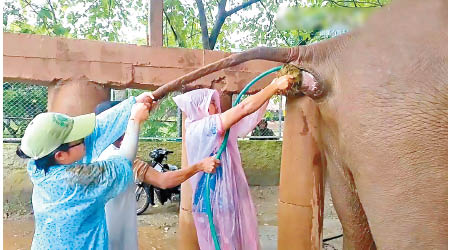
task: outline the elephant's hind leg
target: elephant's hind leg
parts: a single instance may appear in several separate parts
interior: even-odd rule
[[[361,204],[354,184],[353,177],[350,171],[339,166],[332,166],[330,163],[327,167],[328,181],[330,187],[333,203],[343,228],[344,239],[343,242],[343,249],[376,249],[369,227],[367,219],[363,208]]]

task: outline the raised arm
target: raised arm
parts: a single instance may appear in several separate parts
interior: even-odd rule
[[[294,76],[286,75],[279,78],[275,78],[272,83],[256,94],[248,97],[240,103],[234,107],[220,114],[222,125],[223,130],[226,130],[232,127],[236,123],[246,116],[256,111],[268,100],[275,94],[279,92],[285,91],[291,87],[294,81]]]
[[[149,108],[150,108],[149,104],[139,103],[133,104],[130,117],[124,137],[118,153],[119,154],[125,157],[131,161],[133,161],[136,155],[137,150],[139,133],[141,124],[148,119],[149,113]]]
[[[111,144],[119,138],[126,130],[128,126],[128,122],[131,113],[131,109],[135,103],[143,103],[147,105],[150,110],[153,104],[154,105],[152,94],[151,92],[145,92],[136,97],[131,97],[115,106],[103,112],[96,117],[96,125],[92,134],[87,137],[85,141],[86,149],[86,156],[83,161],[86,163],[97,159],[102,152]]]
[[[147,163],[139,159],[136,159],[133,164],[133,169],[138,178],[142,181],[146,183],[151,184],[157,187],[164,189],[171,188],[179,185],[188,179],[195,174],[201,171],[208,173],[214,173],[216,168],[220,163],[219,159],[218,161],[215,157],[208,157],[197,163],[188,167],[179,170],[166,172],[162,173],[154,169]]]
[[[96,116],[96,125],[92,134],[88,136],[85,140],[86,150],[86,156],[83,162],[90,162],[97,159],[102,152],[111,144],[121,136],[122,136],[126,129],[128,120],[129,120],[131,108],[136,103],[136,99],[133,97],[131,97],[123,101],[114,107]]]

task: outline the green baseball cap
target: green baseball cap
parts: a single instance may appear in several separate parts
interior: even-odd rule
[[[28,156],[34,159],[42,158],[52,152],[62,144],[67,143],[81,139],[92,133],[95,126],[95,115],[94,113],[72,117],[59,113],[48,112],[37,115],[30,123],[26,129],[21,142],[21,150]]]

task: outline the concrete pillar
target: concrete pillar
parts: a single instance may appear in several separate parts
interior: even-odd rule
[[[185,181],[185,182],[181,184],[181,197],[179,218],[178,237],[178,249],[195,250],[199,249],[195,225],[192,214],[192,190],[191,185],[189,181]],[[185,138],[185,121],[186,117],[183,112],[182,121],[182,154],[181,167],[184,168],[188,166],[187,155],[186,151]]]
[[[193,191],[188,180],[181,185],[181,193],[180,212],[179,217],[178,240],[178,249],[189,250],[195,250],[199,249],[195,225],[192,214],[192,193]],[[187,157],[185,145],[185,116],[183,112],[182,127],[182,168],[187,167]],[[220,96],[221,108],[222,112],[231,108],[232,104],[232,94],[228,94],[222,93]]]
[[[70,80],[62,82],[61,81],[54,85],[48,87],[48,111],[63,113],[71,116],[75,116],[94,112],[96,105],[102,102],[110,99],[110,89],[94,83],[90,83],[86,80],[80,80]]]
[[[220,95],[221,111],[223,112],[231,108],[232,106],[232,94],[225,93],[221,93]]]
[[[286,115],[282,151],[282,155],[280,177],[279,203],[278,214],[279,219],[278,238],[278,249],[322,249],[323,204],[324,200],[323,168],[325,159],[317,144],[319,134],[318,127],[319,116],[318,109],[313,100],[308,97],[288,97],[286,105]]]

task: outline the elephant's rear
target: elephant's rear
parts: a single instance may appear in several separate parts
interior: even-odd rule
[[[404,1],[393,3],[389,10],[375,16],[364,31],[357,32],[344,51],[337,72],[337,85],[331,93],[331,103],[335,103],[337,129],[339,136],[335,140],[344,164],[348,166],[354,177],[357,191],[367,217],[372,235],[379,249],[447,249],[447,240],[448,126],[447,17],[447,3],[442,1]]]

